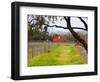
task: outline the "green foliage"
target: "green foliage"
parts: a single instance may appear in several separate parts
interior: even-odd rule
[[[29,30],[28,33],[28,39],[29,41],[36,40],[46,40],[48,37],[48,32],[43,31],[43,32],[38,31],[34,30]]]

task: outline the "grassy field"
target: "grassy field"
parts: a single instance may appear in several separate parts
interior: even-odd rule
[[[28,60],[28,65],[29,67],[34,66],[46,66],[61,65],[71,65],[80,64],[84,64],[84,61],[76,47],[75,44],[68,44],[67,46],[62,44],[61,43],[58,47],[49,49],[48,52],[43,53],[39,55],[37,55],[32,58]]]

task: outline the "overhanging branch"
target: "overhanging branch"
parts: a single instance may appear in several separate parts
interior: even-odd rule
[[[53,25],[43,24],[46,25],[48,27],[55,27],[59,28],[68,29],[68,28],[63,26]],[[88,31],[84,28],[76,27],[72,27],[72,29],[78,29]]]

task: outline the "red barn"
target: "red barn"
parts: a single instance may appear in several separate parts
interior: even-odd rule
[[[53,38],[52,41],[55,42],[64,42],[64,37],[62,36],[57,36]]]

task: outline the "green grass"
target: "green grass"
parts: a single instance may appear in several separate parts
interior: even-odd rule
[[[28,65],[29,67],[34,66],[46,66],[61,65],[71,65],[80,64],[84,64],[84,61],[81,56],[79,52],[75,46],[75,44],[70,44],[66,45],[62,44],[56,48],[53,48],[48,51],[49,52],[43,53],[32,58],[28,60]]]

